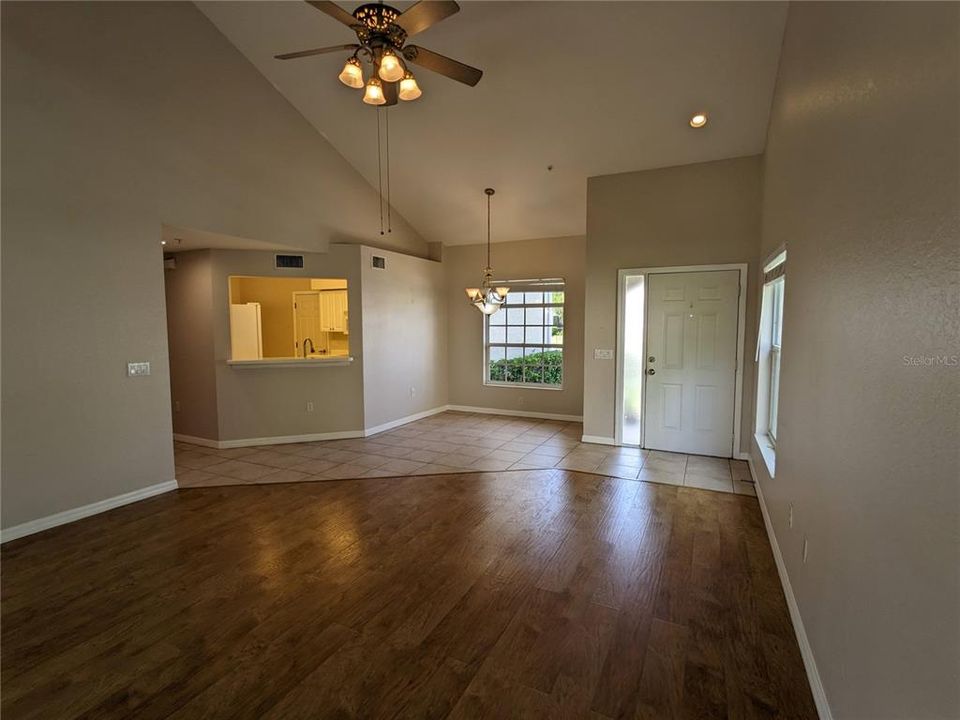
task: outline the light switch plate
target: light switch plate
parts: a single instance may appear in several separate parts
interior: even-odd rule
[[[127,372],[128,376],[147,376],[151,374],[150,362],[130,362],[127,366]]]
[[[611,349],[594,349],[594,360],[612,360],[614,357],[614,351]]]

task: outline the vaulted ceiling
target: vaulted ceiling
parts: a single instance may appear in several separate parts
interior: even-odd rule
[[[483,187],[495,186],[493,235],[495,241],[584,234],[586,223],[586,183],[587,177],[762,153],[786,16],[786,3],[732,2],[461,2],[463,10],[415,37],[415,43],[483,69],[483,78],[474,89],[422,69],[416,72],[424,96],[390,109],[392,204],[427,240],[451,244],[478,243],[485,237]],[[376,109],[361,103],[361,91],[346,88],[336,79],[347,53],[279,62],[273,54],[355,41],[352,31],[303,2],[202,2],[197,5],[231,41],[370,183],[377,187]],[[700,131],[689,128],[687,119],[699,109],[709,112],[710,123]],[[359,3],[345,1],[341,6],[352,12]]]

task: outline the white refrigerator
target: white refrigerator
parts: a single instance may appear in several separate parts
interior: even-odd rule
[[[231,360],[255,360],[263,358],[262,347],[261,316],[261,308],[259,303],[248,303],[244,304],[231,304],[230,309],[231,341]]]

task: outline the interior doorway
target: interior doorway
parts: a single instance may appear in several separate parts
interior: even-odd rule
[[[735,457],[739,450],[747,265],[746,264],[652,268],[620,270],[618,286],[618,330],[616,443],[687,454]]]

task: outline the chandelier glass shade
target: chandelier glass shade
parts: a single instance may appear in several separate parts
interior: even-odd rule
[[[405,69],[398,57],[391,49],[386,49],[381,57],[378,72],[380,78],[386,82],[396,82],[402,80],[405,75]]]
[[[406,72],[402,80],[400,79],[398,96],[401,101],[411,101],[420,97],[422,92],[418,85],[416,80],[411,72]]]
[[[381,82],[378,77],[373,76],[367,81],[363,102],[372,105],[382,105],[386,103]]]
[[[358,89],[364,87],[363,73],[360,61],[355,55],[347,60],[339,76],[340,81],[345,85],[352,88]]]
[[[506,300],[510,287],[502,286],[495,286],[493,278],[493,272],[490,264],[491,228],[490,200],[495,191],[491,188],[486,188],[484,192],[487,196],[487,262],[480,287],[469,287],[464,289],[469,301],[473,305],[484,315],[493,315],[500,309]]]

